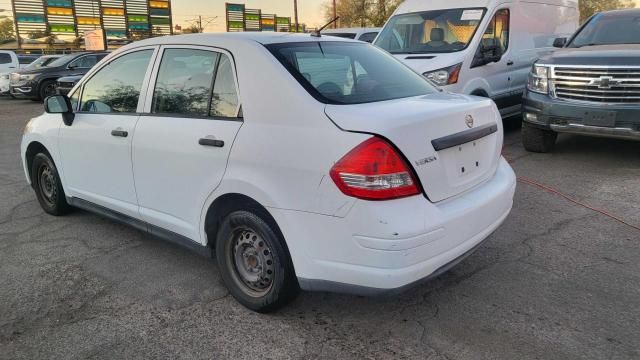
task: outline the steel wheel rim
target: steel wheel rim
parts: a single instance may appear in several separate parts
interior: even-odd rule
[[[275,275],[275,266],[273,257],[273,253],[268,243],[256,232],[251,229],[243,228],[239,228],[234,231],[232,240],[228,255],[231,265],[235,281],[244,288],[247,293],[255,297],[259,297],[264,295],[270,291],[273,285],[273,279]]]
[[[39,168],[38,175],[39,179],[38,183],[42,197],[49,205],[54,205],[57,195],[57,186],[56,179],[53,172],[52,168],[47,164],[42,164]]]

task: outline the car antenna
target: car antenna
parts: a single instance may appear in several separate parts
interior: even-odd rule
[[[328,27],[330,25],[336,22],[341,17],[337,16],[329,22],[320,28],[315,31],[311,33],[311,36],[316,37],[321,37],[321,31]]]

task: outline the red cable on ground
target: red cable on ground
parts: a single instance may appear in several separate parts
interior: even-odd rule
[[[517,180],[526,184],[537,187],[562,197],[567,200],[575,204],[590,210],[601,214],[623,224],[632,228],[640,231],[640,227],[629,223],[622,219],[603,210],[596,208],[572,198],[559,191],[548,186],[540,183],[534,180],[522,176],[518,176]],[[503,157],[507,160],[508,164],[514,162],[503,152]]]
[[[537,182],[531,179],[525,177],[519,176],[518,181],[534,186],[538,187],[544,190],[555,194],[562,197],[571,202],[578,205],[608,217],[632,228],[640,231],[640,227],[629,223],[622,219],[605,211],[591,206],[574,199],[564,194],[559,191],[545,185]]]

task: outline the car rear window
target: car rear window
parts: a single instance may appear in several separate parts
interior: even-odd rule
[[[368,44],[363,43],[332,41],[317,42],[286,43],[266,45],[270,52],[275,56],[312,96],[323,103],[334,104],[356,104],[382,101],[428,94],[438,91],[425,79],[387,53]]]

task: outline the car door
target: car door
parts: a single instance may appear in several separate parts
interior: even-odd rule
[[[79,88],[81,92],[71,95],[72,103],[78,106],[72,126],[62,125],[59,134],[59,147],[61,154],[63,172],[67,195],[83,199],[133,217],[139,218],[138,206],[134,185],[131,158],[132,141],[135,131],[137,121],[144,102],[152,61],[157,51],[157,47],[143,47],[123,53],[112,59],[93,74]]]
[[[511,91],[511,68],[513,63],[511,47],[509,45],[510,11],[508,7],[504,7],[495,11],[487,24],[481,39],[480,48],[485,43],[493,43],[498,47],[497,52],[501,55],[499,60],[495,62],[485,63],[480,62],[479,65],[472,65],[470,71],[476,77],[484,78],[490,86],[488,95],[495,101],[499,108],[503,108],[506,104],[505,101],[509,98]],[[476,57],[480,56],[480,51],[476,51]]]
[[[236,135],[242,124],[239,114],[239,104],[234,65],[230,53],[214,48],[190,46],[167,46],[162,48],[161,60],[157,61],[147,98],[145,113],[139,120],[133,145],[133,165],[137,195],[143,220],[149,223],[197,241],[199,237],[200,216],[205,200],[220,182],[226,169],[227,160]]]

